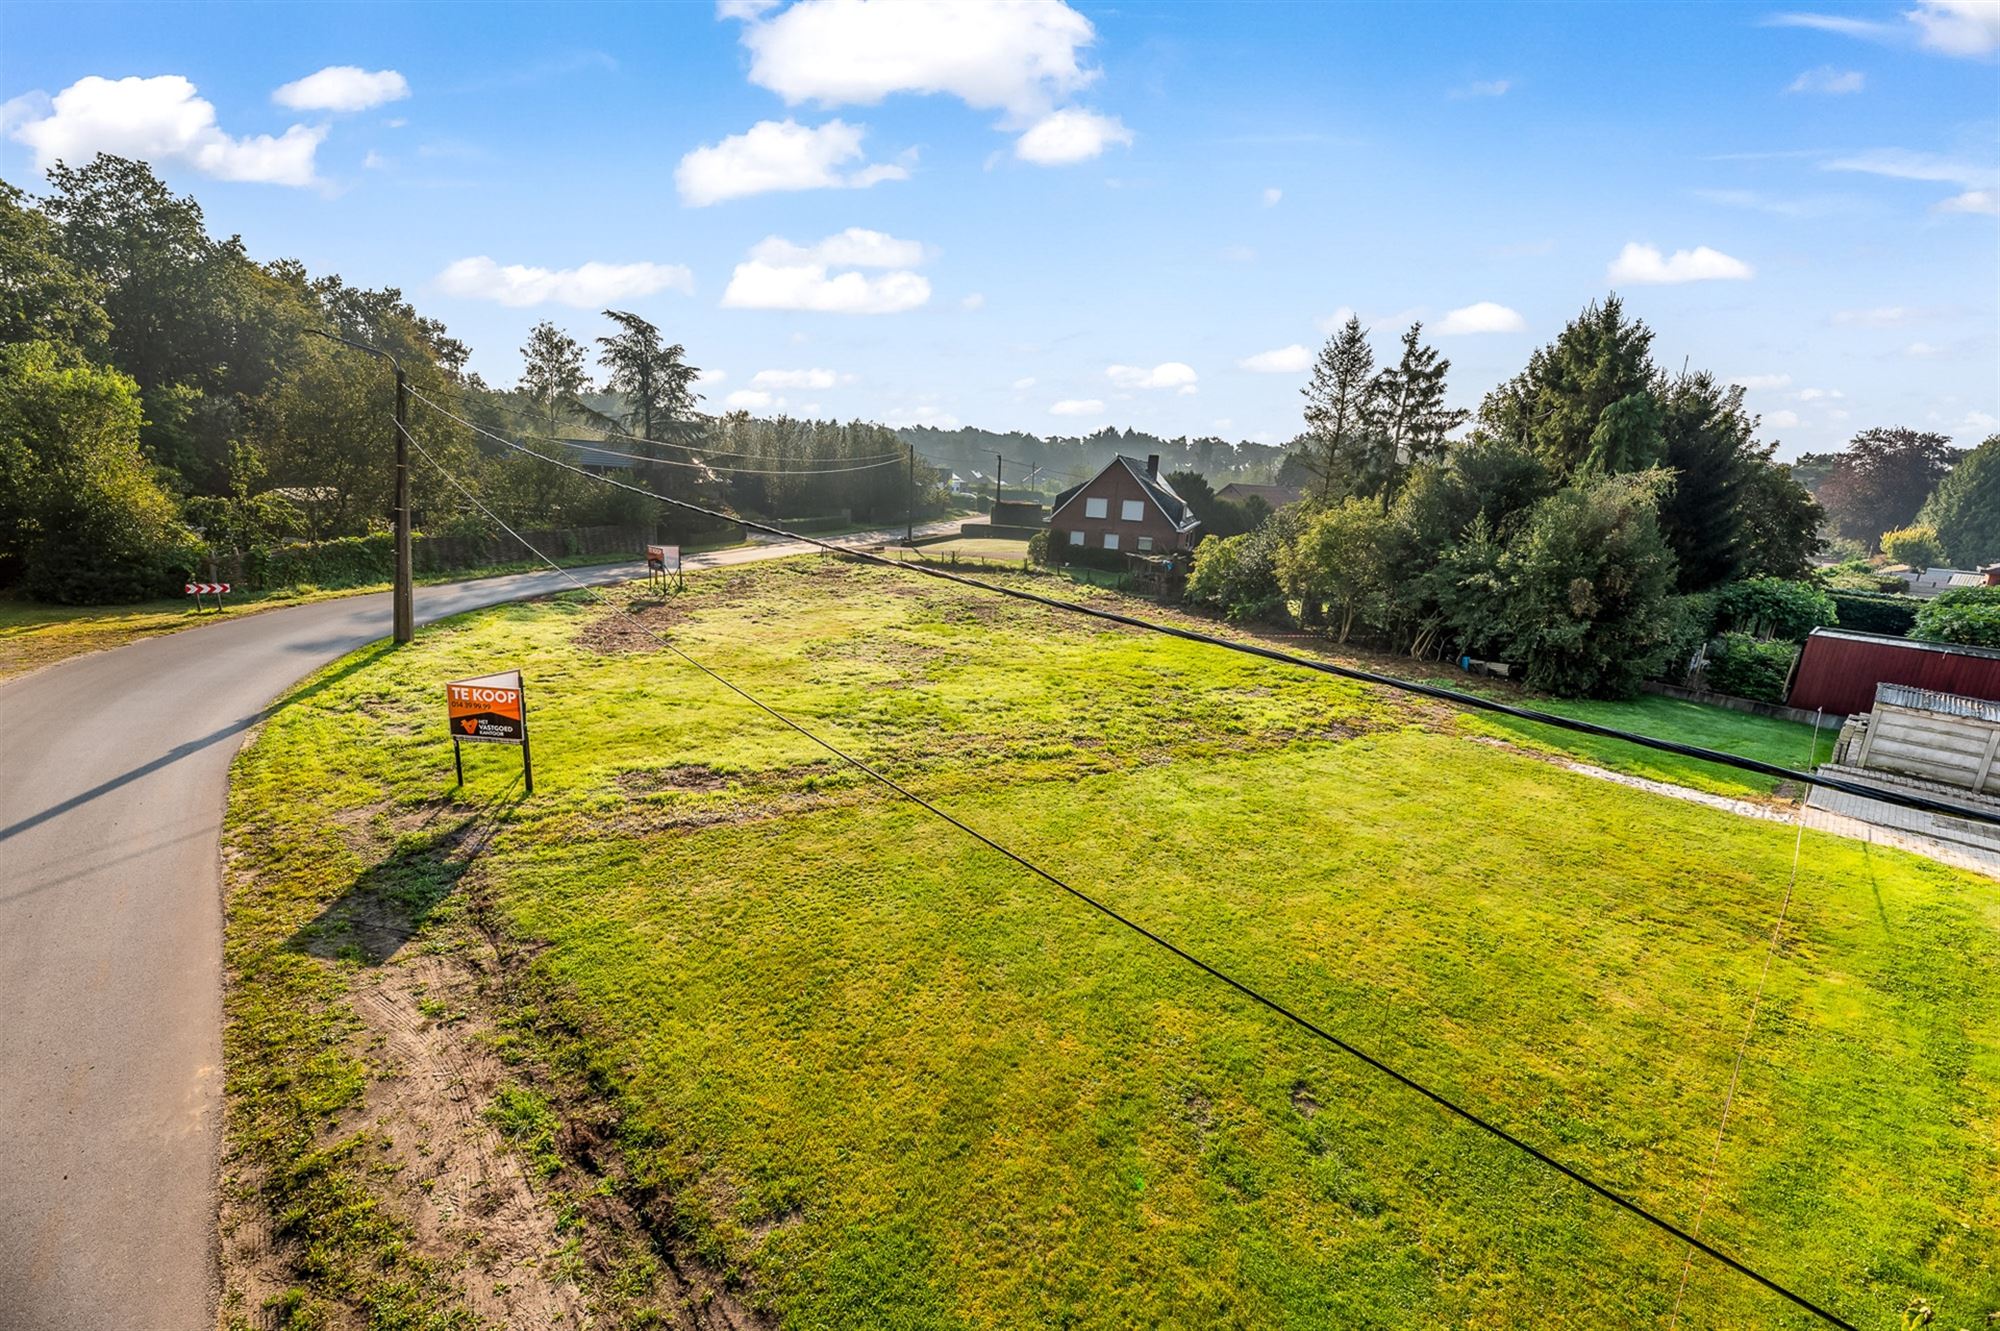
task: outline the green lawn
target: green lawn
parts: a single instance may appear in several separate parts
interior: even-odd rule
[[[866,568],[811,560],[697,574],[669,609],[597,608],[579,596],[468,615],[308,680],[238,761],[230,806],[229,1170],[264,1169],[313,1296],[420,1318],[450,1304],[449,1280],[396,1229],[396,1184],[358,1165],[350,1111],[372,1093],[343,993],[372,967],[452,943],[473,895],[523,948],[560,1038],[528,1013],[513,1028],[526,1069],[554,1066],[557,1114],[614,1118],[617,1163],[593,1186],[628,1199],[786,1326],[1616,1327],[1667,1324],[1684,1251],[1654,1231],[1295,1030],[854,774],[633,631],[650,616],[725,675],[1085,889],[1683,1224],[1696,1211],[1733,1060],[1793,858],[1793,830],[1589,779],[1466,735],[1468,723],[1339,681]],[[2000,1307],[2000,885],[1907,856],[1812,833],[1743,1073],[1703,1233],[1865,1327],[1890,1327],[1919,1295],[1954,1329]],[[437,683],[516,664],[527,671],[539,793],[520,799],[513,752],[468,749],[468,789],[453,792]],[[1744,1279],[1697,1258],[1680,1324],[1712,1328],[1812,1324]],[[344,920],[402,910],[413,938],[392,956],[340,938]],[[467,828],[494,835],[470,869],[454,848]],[[617,1317],[637,1323],[645,1297],[626,1273]]]
[[[918,558],[940,562],[1001,563],[1017,567],[1027,559],[1027,541],[989,537],[962,537],[952,540],[927,544],[911,549],[893,549],[887,552],[895,558]]]

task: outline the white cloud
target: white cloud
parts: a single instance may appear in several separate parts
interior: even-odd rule
[[[1940,212],[2000,215],[2000,191],[1988,189],[1970,191],[1947,199],[1935,205],[1935,210]]]
[[[1920,0],[1918,8],[1905,12],[1905,17],[1918,27],[1920,45],[1943,54],[1965,57],[1985,56],[2000,48],[2000,5],[1991,0]]]
[[[198,96],[194,83],[179,75],[111,80],[95,76],[79,79],[42,107],[19,98],[9,103],[12,138],[32,149],[38,171],[59,161],[80,166],[100,151],[159,163],[176,161],[219,180],[306,186],[316,184],[315,153],[328,130],[295,124],[280,135],[234,137],[219,129],[213,104]]]
[[[1314,320],[1315,326],[1322,333],[1330,334],[1341,328],[1351,318],[1358,317],[1358,312],[1351,307],[1342,305],[1328,315]]]
[[[696,377],[696,382],[704,387],[712,387],[723,382],[728,378],[727,370],[712,368],[705,368],[698,371]]]
[[[1836,400],[1843,399],[1845,395],[1841,390],[1827,390],[1814,387],[1809,387],[1800,390],[1796,396],[1800,402],[1810,402],[1822,400]]]
[[[750,382],[753,388],[769,388],[799,390],[823,390],[855,383],[855,376],[821,368],[809,368],[794,370],[764,369],[754,374]]]
[[[1185,363],[1167,362],[1149,368],[1116,364],[1107,367],[1106,375],[1117,387],[1129,389],[1175,389],[1183,393],[1195,392],[1198,377],[1196,371]]]
[[[390,164],[389,160],[376,151],[371,149],[365,154],[362,164],[365,169],[384,169]]]
[[[1015,145],[1015,155],[1020,159],[1041,165],[1067,165],[1097,157],[1113,144],[1128,146],[1134,141],[1134,134],[1115,117],[1106,116],[1081,108],[1065,108],[1043,117],[1020,136]]]
[[[1989,434],[2000,426],[2000,418],[1986,412],[1974,409],[1968,412],[1958,427],[1957,434],[1977,436]]]
[[[767,237],[749,252],[752,259],[773,264],[796,264],[815,263],[838,267],[906,268],[922,264],[930,256],[921,242],[899,239],[882,232],[861,228],[848,228],[809,247],[798,246],[779,237]]]
[[[886,180],[907,179],[909,172],[905,166],[880,163],[849,171],[846,166],[862,156],[865,127],[835,119],[815,128],[804,126],[789,118],[783,121],[761,121],[744,133],[687,152],[675,171],[675,185],[684,204],[697,207],[765,192],[836,188],[864,188]]]
[[[1916,341],[1908,345],[1903,352],[1906,356],[1914,358],[1933,358],[1944,354],[1946,348],[1924,341]]]
[[[1950,183],[1973,187],[1990,186],[2000,179],[2000,170],[1933,153],[1885,147],[1827,161],[1823,169],[1873,174],[1891,178],[1927,182]]]
[[[769,392],[750,389],[739,389],[728,394],[724,401],[724,406],[730,410],[760,410],[769,408],[776,402],[782,401]]]
[[[717,0],[716,13],[717,20],[756,20],[779,3],[779,0]]]
[[[1521,315],[1511,308],[1492,302],[1478,302],[1471,305],[1449,311],[1434,331],[1441,335],[1453,335],[1516,332],[1525,330],[1526,324]]]
[[[1097,399],[1065,399],[1053,403],[1049,409],[1050,414],[1060,416],[1099,416],[1104,410],[1104,403]]]
[[[1453,90],[1451,94],[1454,99],[1493,98],[1504,96],[1513,86],[1512,80],[1502,79],[1476,81]]]
[[[884,414],[883,423],[891,428],[908,428],[924,426],[946,431],[958,429],[961,423],[957,416],[928,405],[906,408],[893,408]]]
[[[850,228],[810,246],[799,246],[780,237],[769,237],[751,249],[748,260],[736,266],[722,300],[723,307],[856,314],[890,314],[917,308],[928,302],[932,291],[928,279],[908,269],[927,258],[924,245],[862,228]],[[866,268],[890,269],[873,276],[857,270]]]
[[[969,312],[978,310],[984,307],[986,299],[983,293],[972,292],[961,298],[959,304],[961,309]]]
[[[1866,77],[1862,71],[1840,70],[1830,65],[1823,65],[1800,73],[1785,90],[1792,94],[1815,94],[1838,95],[1858,93],[1865,89]]]
[[[1281,200],[1284,192],[1278,187],[1268,187],[1262,191],[1262,205],[1267,208],[1275,207]]]
[[[1763,424],[1775,428],[1793,428],[1799,426],[1800,420],[1798,414],[1790,410],[1780,410],[1766,415],[1761,418]]]
[[[1024,391],[1035,386],[1037,380],[1031,376],[1016,379],[1011,386],[1016,391]]]
[[[579,308],[600,308],[609,303],[672,289],[691,294],[693,287],[692,273],[684,266],[646,262],[623,264],[588,262],[573,268],[557,269],[520,265],[501,265],[484,255],[461,259],[447,266],[434,281],[443,294],[468,299],[486,300],[517,308],[553,302]]]
[[[1692,250],[1677,250],[1669,257],[1664,256],[1658,247],[1629,242],[1609,267],[1607,277],[1612,283],[1652,284],[1674,284],[1708,280],[1745,280],[1753,276],[1753,269],[1742,261],[1705,246],[1699,246]]]
[[[1255,354],[1238,361],[1238,367],[1244,370],[1259,373],[1302,373],[1312,366],[1313,354],[1307,347],[1300,344],[1292,344],[1287,346]]]
[[[1739,376],[1729,379],[1729,383],[1746,389],[1763,391],[1787,388],[1791,383],[1791,377],[1787,374],[1759,374]]]
[[[722,16],[750,19],[741,39],[751,54],[749,81],[777,93],[790,105],[812,100],[824,105],[874,104],[895,93],[948,94],[976,109],[1000,109],[1022,121],[1040,115],[1093,81],[1097,72],[1083,67],[1079,55],[1096,39],[1091,21],[1064,3],[1021,4],[1008,0],[800,0],[766,21],[749,5],[733,5]]]
[[[1238,245],[1223,247],[1218,256],[1226,262],[1235,263],[1248,263],[1255,262],[1258,256],[1257,250],[1253,247]]]
[[[405,76],[394,70],[367,71],[356,66],[328,66],[311,75],[279,87],[272,94],[273,102],[291,109],[342,112],[360,111],[409,97],[410,89]]]
[[[1913,39],[1921,48],[1953,57],[1981,58],[2000,48],[2000,7],[1991,0],[1919,0],[1915,8],[1903,11],[1904,25],[1814,13],[1787,13],[1764,19],[1764,25],[1807,28],[1885,44],[1905,44]]]

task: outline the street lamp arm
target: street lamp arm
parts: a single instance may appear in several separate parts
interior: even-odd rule
[[[384,359],[400,372],[402,368],[399,359],[391,353],[375,346],[316,328],[305,328],[303,332],[330,340]]]

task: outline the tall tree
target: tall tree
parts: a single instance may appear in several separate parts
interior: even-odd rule
[[[1816,493],[1841,535],[1875,548],[1883,532],[1906,527],[1951,468],[1958,455],[1947,436],[1900,427],[1870,429],[1857,434],[1837,458],[1833,470]]]
[[[621,424],[647,441],[656,439],[655,429],[690,419],[700,396],[692,390],[700,369],[684,363],[685,348],[680,344],[665,345],[657,327],[634,313],[606,309],[603,314],[620,326],[620,333],[599,337],[600,363],[609,371],[604,388],[623,397],[625,408]]]
[[[1947,559],[1960,567],[1973,567],[2000,560],[2000,434],[1995,434],[1967,454],[1945,476],[1922,510],[1919,519],[1936,529]]]
[[[1329,339],[1317,357],[1311,381],[1304,389],[1308,460],[1317,476],[1320,501],[1328,502],[1355,487],[1361,476],[1376,415],[1374,356],[1357,316],[1352,316]]]
[[[1379,431],[1383,455],[1378,462],[1385,472],[1385,489],[1392,495],[1409,467],[1439,461],[1445,452],[1449,434],[1469,420],[1470,411],[1445,407],[1446,378],[1451,362],[1420,340],[1422,322],[1413,322],[1402,338],[1402,353],[1398,363],[1386,367],[1375,377],[1374,392],[1379,408]]]
[[[1755,421],[1744,408],[1742,387],[1719,385],[1708,371],[1700,371],[1678,377],[1664,390],[1662,405],[1663,465],[1674,473],[1674,481],[1659,510],[1659,527],[1677,557],[1679,590],[1686,592],[1703,590],[1729,580],[1736,572],[1745,549],[1744,493],[1754,469],[1766,466],[1769,450],[1754,439]]]
[[[59,231],[42,211],[27,206],[24,192],[0,180],[0,276],[0,345],[40,339],[90,359],[101,359],[107,348],[110,325],[102,306],[103,285],[63,256]]]
[[[1661,454],[1656,400],[1659,377],[1649,356],[1653,333],[1643,321],[1628,319],[1615,293],[1600,304],[1593,302],[1548,346],[1536,350],[1524,372],[1488,394],[1480,409],[1480,421],[1492,434],[1533,447],[1563,478],[1586,467],[1604,473],[1652,467]]]
[[[521,350],[524,364],[519,386],[547,414],[548,434],[551,439],[556,436],[560,411],[573,407],[590,385],[584,366],[584,347],[573,338],[547,320],[536,323]]]

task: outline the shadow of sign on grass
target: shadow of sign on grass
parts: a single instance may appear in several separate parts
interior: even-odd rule
[[[323,959],[357,961],[370,966],[382,965],[422,930],[484,851],[498,826],[490,803],[447,827],[403,837],[387,857],[361,872],[319,915],[296,931],[286,946]]]

